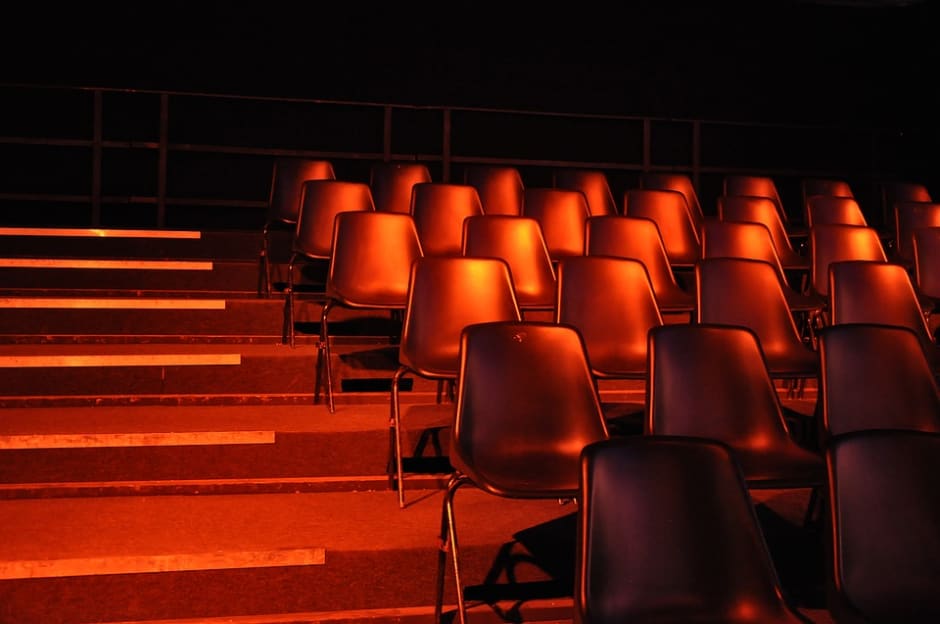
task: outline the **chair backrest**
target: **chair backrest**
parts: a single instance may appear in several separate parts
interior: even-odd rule
[[[702,254],[703,259],[719,257],[727,257],[746,258],[764,261],[775,267],[778,271],[782,280],[787,279],[768,228],[760,222],[720,220],[707,222],[703,227]]]
[[[809,285],[812,290],[824,298],[829,298],[829,264],[849,260],[870,260],[886,262],[887,256],[877,232],[873,227],[839,224],[821,224],[810,228],[809,234],[810,274]]]
[[[269,197],[267,220],[270,223],[278,222],[286,224],[295,224],[300,211],[303,181],[319,179],[336,179],[335,171],[331,162],[326,160],[289,158],[280,158],[275,161],[272,171],[272,180]]]
[[[484,213],[494,215],[512,215],[517,216],[522,214],[524,202],[524,182],[518,169],[510,166],[500,166],[472,165],[465,170],[464,182],[475,187],[478,191]]]
[[[432,177],[429,169],[424,163],[406,162],[376,162],[371,166],[369,184],[372,191],[376,211],[411,213],[412,187],[418,183],[432,182]]]
[[[743,476],[730,448],[714,440],[665,435],[618,437],[588,445],[582,452],[576,547],[575,621],[584,624],[616,624],[627,622],[759,622],[768,624],[807,622],[787,601]]]
[[[828,558],[830,571],[827,575],[828,606],[836,621],[893,622],[940,622],[940,594],[937,590],[937,562],[940,558],[940,532],[937,527],[940,516],[940,433],[906,430],[870,430],[846,434],[832,439],[826,453],[828,471],[830,552]]]
[[[558,188],[580,191],[584,194],[588,204],[590,214],[594,216],[614,214],[618,213],[617,206],[606,174],[600,170],[589,170],[569,168],[563,168],[553,171],[553,185]]]
[[[940,299],[940,227],[918,228],[913,234],[913,251],[915,285],[921,294],[936,299]]]
[[[471,324],[493,321],[522,319],[520,313],[508,265],[502,259],[453,256],[426,256],[416,260],[412,266],[408,297],[399,347],[399,363],[425,376],[435,378],[456,378],[459,365],[460,336],[463,328]]]
[[[463,221],[467,216],[483,215],[482,205],[476,187],[465,184],[459,184],[431,182],[415,184],[413,191],[411,212],[421,239],[423,251],[425,256],[458,256],[462,254]]]
[[[940,396],[936,379],[925,355],[918,335],[907,327],[869,323],[852,323],[826,326],[818,334],[818,347],[820,358],[820,382],[821,426],[825,438],[857,430],[887,428],[940,431]]]
[[[412,263],[422,256],[420,242],[411,216],[407,213],[367,211],[347,211],[336,214],[334,225],[332,250],[326,284],[326,293],[328,297],[350,307],[404,309],[406,305]]]
[[[485,214],[464,219],[463,255],[474,257],[494,257],[503,259],[508,263],[520,308],[531,309],[552,310],[554,306],[556,283],[555,271],[538,221],[530,217],[494,214]]]
[[[771,199],[780,220],[785,226],[789,226],[790,220],[782,201],[777,185],[773,178],[766,176],[736,174],[734,175],[727,175],[723,178],[722,195],[727,196],[753,196]]]
[[[863,323],[874,323],[907,327],[917,334],[930,362],[934,365],[937,348],[932,337],[909,274],[904,266],[894,263],[876,261],[857,260],[836,262],[829,265],[829,296],[830,324]]]
[[[645,267],[641,261],[617,257],[592,255],[566,258],[558,264],[558,296],[555,308],[555,321],[577,327],[584,339],[592,372],[600,378],[620,378],[647,379],[647,335],[650,328],[662,325],[663,320]]]
[[[456,409],[451,434],[449,458],[454,468],[471,479],[475,485],[492,494],[520,498],[575,498],[579,492],[579,464],[581,451],[586,445],[609,437],[594,379],[589,368],[583,340],[576,328],[551,322],[514,321],[473,324],[462,330]]]
[[[650,376],[647,386],[645,434],[693,436],[719,440],[731,446],[749,484],[753,487],[804,487],[809,483],[819,483],[824,477],[821,457],[796,444],[787,427],[777,390],[769,374],[757,335],[744,326],[697,324],[667,324],[649,331]]]
[[[869,225],[856,198],[845,196],[819,195],[810,195],[805,202],[805,223],[810,229],[813,225],[830,223],[863,226]]]
[[[700,230],[705,220],[704,213],[692,180],[688,175],[672,173],[645,173],[640,176],[640,188],[671,190],[681,192],[685,198],[695,227]]]
[[[915,230],[926,227],[940,227],[940,202],[924,202],[902,201],[894,203],[894,254],[898,260],[907,263],[913,262],[913,238]]]
[[[696,318],[699,323],[715,325],[741,326],[749,328],[757,337],[771,377],[814,377],[818,371],[818,358],[811,348],[804,344],[783,290],[777,268],[766,262],[749,258],[717,257],[704,259],[698,263],[695,270],[697,289]]]
[[[690,268],[701,258],[700,234],[693,221],[686,203],[685,197],[678,191],[655,189],[630,189],[624,193],[623,214],[627,216],[648,218],[656,222],[671,266],[675,268]]]
[[[586,199],[583,193],[574,190],[555,188],[533,188],[525,189],[524,198],[523,215],[533,218],[539,222],[551,259],[556,263],[564,257],[584,255],[585,221],[590,215]]]
[[[855,196],[850,184],[846,181],[841,179],[823,178],[803,178],[800,183],[804,206],[806,201],[810,196],[823,195],[839,197],[855,197]]]
[[[369,186],[364,183],[335,180],[313,180],[303,182],[300,210],[293,239],[293,251],[309,258],[329,259],[331,255],[334,230],[334,219],[340,212],[355,211],[374,211],[374,204]]]
[[[772,198],[749,195],[725,195],[718,198],[717,203],[719,221],[754,222],[763,224],[768,230],[781,263],[786,268],[808,268],[808,259],[800,254],[793,246],[786,224],[781,219],[777,204]]]
[[[644,264],[659,306],[662,312],[688,312],[694,309],[694,294],[686,291],[678,284],[675,274],[669,262],[665,247],[660,236],[656,222],[651,219],[616,215],[589,216],[585,228],[585,255],[613,256],[638,260]]]

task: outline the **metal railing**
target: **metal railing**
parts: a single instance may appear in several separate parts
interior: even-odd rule
[[[876,201],[875,186],[882,179],[923,179],[925,173],[917,168],[917,146],[903,129],[840,127],[440,106],[432,106],[123,89],[0,85],[6,111],[0,122],[0,149],[7,164],[0,176],[0,220],[6,225],[191,227],[247,228],[261,226],[270,186],[271,165],[275,157],[293,156],[332,159],[339,177],[368,181],[368,167],[375,161],[412,160],[428,163],[436,180],[462,181],[462,167],[478,162],[520,167],[527,186],[550,186],[554,169],[570,167],[605,170],[617,192],[635,185],[641,172],[669,171],[689,174],[703,198],[718,196],[722,177],[735,172],[774,176],[784,189],[805,177],[840,177],[872,192],[870,206]]]

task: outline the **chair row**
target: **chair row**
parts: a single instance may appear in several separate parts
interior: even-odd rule
[[[781,589],[748,493],[755,488],[793,488],[810,490],[805,522],[826,522],[833,541],[832,612],[841,618],[861,612],[864,621],[929,621],[937,612],[935,559],[940,553],[939,498],[932,482],[940,475],[940,398],[934,376],[908,364],[923,361],[916,338],[905,328],[864,324],[828,328],[822,340],[829,365],[847,367],[823,376],[824,390],[838,400],[827,402],[828,422],[842,421],[817,450],[798,443],[790,432],[767,372],[757,336],[744,327],[677,323],[649,331],[649,380],[642,435],[612,436],[599,401],[586,346],[577,328],[563,324],[512,320],[472,324],[461,331],[456,411],[451,429],[450,456],[454,471],[443,501],[437,609],[439,621],[446,556],[450,552],[457,589],[459,622],[466,622],[457,533],[456,492],[469,485],[503,498],[571,499],[578,506],[577,561],[575,596],[577,622],[608,622],[650,618],[661,621],[805,622]],[[882,372],[880,364],[863,358],[886,352],[900,356],[905,365],[876,387],[866,385]],[[848,395],[889,397],[890,409],[879,411]],[[847,390],[844,381],[855,374],[855,387]],[[864,364],[850,361],[861,352]]]

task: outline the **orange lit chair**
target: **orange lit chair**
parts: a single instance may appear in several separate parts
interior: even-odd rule
[[[585,196],[579,191],[554,188],[527,188],[524,197],[523,216],[534,218],[540,225],[550,257],[555,264],[565,257],[584,255],[585,223],[590,213]]]
[[[570,168],[561,168],[553,171],[553,187],[580,191],[585,195],[591,216],[615,214],[619,212],[606,174],[600,170],[594,170]]]
[[[474,186],[478,190],[484,213],[494,215],[509,215],[518,216],[522,214],[524,201],[524,183],[518,168],[508,166],[470,165],[465,169],[464,183]]]
[[[766,198],[771,200],[781,222],[784,226],[789,236],[804,236],[805,234],[802,227],[797,227],[784,205],[777,185],[774,179],[768,176],[740,174],[733,174],[724,176],[722,184],[722,196],[749,196]]]
[[[674,270],[690,270],[701,257],[700,233],[691,215],[684,195],[677,191],[657,189],[630,189],[624,193],[623,212],[625,216],[651,219],[657,226],[670,263]]]
[[[482,206],[479,195],[475,187],[465,184],[439,183],[416,183],[413,192],[411,213],[414,219],[422,244],[424,256],[450,256],[462,254],[463,221],[466,217],[483,215]]]
[[[694,226],[700,231],[706,219],[694,185],[690,177],[686,174],[668,173],[645,173],[640,176],[640,188],[669,190],[678,191],[685,197]]]
[[[384,211],[410,213],[412,189],[415,184],[433,181],[428,166],[421,163],[409,162],[375,162],[370,169],[369,185],[372,191],[376,211]]]
[[[272,178],[266,216],[262,232],[262,244],[259,256],[259,295],[268,297],[271,293],[271,277],[270,260],[271,232],[272,228],[295,228],[300,211],[304,181],[316,179],[336,179],[335,171],[330,161],[288,158],[280,158],[275,161],[272,171]]]
[[[804,278],[809,269],[809,257],[804,255],[794,246],[785,224],[781,219],[777,205],[771,198],[745,195],[724,195],[717,199],[719,221],[755,222],[763,224],[770,234],[780,262],[785,270],[799,273]]]
[[[901,201],[894,204],[893,214],[894,218],[894,242],[892,259],[904,265],[909,269],[913,268],[914,260],[913,238],[916,230],[927,227],[940,227],[940,203],[934,202],[921,202]]]
[[[914,285],[918,293],[918,297],[922,304],[929,301],[931,309],[927,319],[931,335],[936,337],[940,324],[940,313],[935,312],[940,306],[940,227],[917,228],[913,234],[913,265]]]
[[[806,200],[810,197],[820,195],[838,197],[843,197],[854,198],[855,196],[850,184],[846,180],[835,178],[820,178],[810,177],[801,179],[800,184],[803,201],[805,206]]]
[[[811,228],[809,234],[810,273],[807,289],[819,295],[829,302],[829,265],[834,262],[849,260],[869,260],[887,262],[887,256],[877,231],[872,227],[841,224],[821,224]]]
[[[895,204],[899,202],[930,202],[934,201],[928,188],[924,183],[897,180],[883,182],[880,186],[882,206],[882,222],[889,226],[893,217]]]
[[[805,199],[805,222],[809,228],[819,224],[841,224],[863,226],[869,225],[863,212],[856,198],[846,196],[812,195]]]

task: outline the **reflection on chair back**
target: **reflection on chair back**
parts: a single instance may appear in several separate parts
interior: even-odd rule
[[[807,228],[819,224],[842,224],[862,226],[868,225],[865,217],[857,200],[851,197],[823,195],[814,195],[807,197],[805,205]]]
[[[809,265],[808,258],[802,255],[794,248],[784,222],[780,218],[780,214],[773,198],[743,195],[726,195],[718,198],[718,206],[719,220],[728,221],[761,223],[767,228],[782,266],[786,269],[808,269]]]
[[[467,216],[483,215],[482,206],[479,195],[475,187],[465,184],[435,183],[418,183],[413,190],[413,201],[411,210],[422,244],[425,256],[458,256],[462,254],[463,221]]]
[[[641,174],[640,183],[641,188],[679,191],[685,198],[695,228],[701,231],[705,218],[697,193],[690,177],[684,174],[656,173]]]
[[[723,178],[722,196],[750,196],[768,198],[772,201],[781,222],[789,229],[791,220],[785,209],[775,181],[772,177],[752,175],[728,175]]]
[[[821,363],[820,396],[823,434],[825,438],[857,430],[887,428],[940,431],[940,397],[936,379],[930,367],[917,334],[905,327],[870,323],[854,323],[828,326],[820,332],[818,345]]]
[[[671,266],[675,268],[691,268],[701,257],[700,234],[693,221],[686,203],[685,197],[678,191],[655,189],[630,189],[624,195],[624,216],[649,218],[656,223]]]
[[[587,201],[591,216],[618,214],[617,206],[606,175],[603,171],[597,170],[569,169],[559,169],[553,172],[553,185],[557,188],[581,191],[584,195]]]
[[[575,621],[581,624],[617,624],[627,622],[713,622],[778,624],[808,622],[786,599],[742,473],[727,445],[711,440],[673,436],[617,437],[589,445],[583,451],[581,463],[581,494],[578,515],[575,597]]]
[[[821,224],[810,228],[809,239],[811,266],[810,271],[810,288],[824,298],[829,298],[829,264],[849,260],[869,260],[887,262],[887,257],[876,230],[870,227],[841,224]]]
[[[314,259],[327,259],[331,256],[334,218],[338,213],[349,211],[375,211],[370,187],[364,183],[335,180],[315,180],[304,182],[299,215],[294,236],[293,247],[295,253]]]
[[[523,215],[533,218],[539,222],[551,259],[556,263],[563,258],[570,256],[579,256],[584,255],[585,222],[589,215],[586,199],[581,192],[566,189],[550,188],[527,188],[525,192]]]
[[[372,191],[376,211],[411,213],[412,188],[415,184],[433,181],[428,166],[421,163],[376,162],[371,166],[369,184]]]
[[[301,204],[302,184],[307,180],[330,179],[337,179],[331,161],[285,158],[281,158],[276,161],[273,168],[271,189],[269,198],[268,223],[279,222],[290,224],[296,223]]]
[[[519,170],[514,167],[504,166],[471,165],[465,171],[465,183],[474,186],[478,191],[484,213],[494,215],[512,215],[517,216],[522,214],[524,202],[524,184]]]
[[[881,430],[851,432],[832,439],[827,451],[829,506],[828,607],[836,622],[940,622],[937,562],[940,558],[940,489],[937,485],[940,474],[940,433],[906,430]]]

